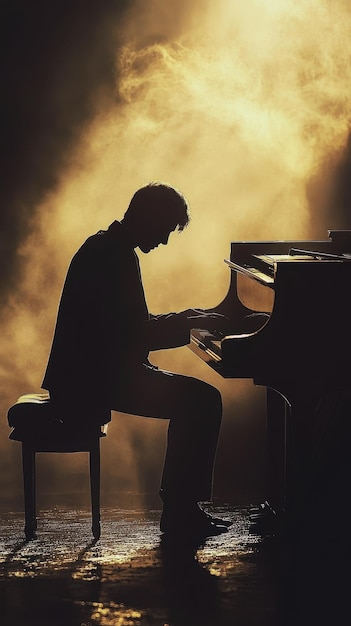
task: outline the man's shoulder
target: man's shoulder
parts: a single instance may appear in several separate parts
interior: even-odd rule
[[[75,254],[72,260],[73,264],[90,264],[96,266],[102,264],[111,262],[114,264],[120,261],[127,262],[127,258],[134,259],[133,251],[127,243],[123,235],[123,226],[116,221],[111,224],[107,230],[100,230],[88,237]]]
[[[122,245],[125,241],[123,234],[123,228],[121,223],[116,220],[110,224],[110,226],[106,229],[101,229],[87,238],[83,245],[111,245],[118,244]]]
[[[79,249],[78,252],[91,250],[96,249],[108,249],[109,247],[114,248],[118,247],[119,244],[122,244],[123,240],[118,227],[110,228],[116,223],[112,223],[106,230],[101,229],[95,233],[89,236],[84,242]],[[117,221],[116,224],[120,224]]]

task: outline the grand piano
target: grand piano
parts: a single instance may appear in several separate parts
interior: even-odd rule
[[[351,281],[351,231],[328,230],[328,239],[311,241],[235,241],[231,243],[230,258],[225,260],[231,272],[230,286],[226,297],[214,310],[229,317],[231,325],[229,332],[213,332],[197,329],[191,331],[190,349],[221,376],[228,378],[251,378],[255,384],[266,387],[267,453],[267,505],[274,514],[294,514],[309,505],[315,488],[328,462],[328,444],[334,412],[350,386],[349,360],[351,352],[351,331],[349,297]],[[272,305],[269,310],[258,310],[243,303],[238,290],[238,283],[243,280],[253,281],[270,294]]]

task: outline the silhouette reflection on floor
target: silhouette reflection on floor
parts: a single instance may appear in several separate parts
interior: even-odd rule
[[[347,558],[348,535],[340,542],[332,535],[313,533],[310,526],[298,542],[293,537],[261,536],[250,531],[249,507],[225,506],[219,509],[220,514],[234,521],[228,533],[208,540],[202,545],[167,542],[161,538],[158,527],[160,511],[152,509],[146,511],[108,508],[102,510],[102,537],[98,542],[91,539],[89,508],[70,509],[56,508],[41,511],[37,539],[27,543],[23,539],[23,516],[21,512],[1,514],[0,588],[2,625],[71,626],[217,626],[237,624],[241,626],[270,626],[333,623],[343,611],[342,602],[347,596],[349,577],[342,566],[342,560]]]

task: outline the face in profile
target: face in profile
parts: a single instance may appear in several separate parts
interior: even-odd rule
[[[161,244],[166,245],[168,241],[170,234],[176,229],[176,225],[163,224],[159,222],[150,222],[145,225],[141,238],[140,237],[139,247],[142,252],[147,253]]]

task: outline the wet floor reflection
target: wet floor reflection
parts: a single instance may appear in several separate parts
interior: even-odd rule
[[[332,537],[323,542],[321,537],[313,543],[307,535],[297,543],[294,539],[269,536],[263,537],[250,532],[249,508],[225,506],[219,512],[234,521],[228,533],[208,540],[204,545],[171,544],[160,537],[158,526],[160,511],[106,509],[102,511],[102,538],[98,541],[92,541],[89,510],[51,509],[40,514],[37,540],[29,542],[23,540],[23,516],[17,512],[1,515],[0,567],[1,625],[44,626],[211,626],[233,625],[246,626],[287,626],[317,623],[321,624],[324,617],[335,620],[346,580],[340,569],[340,544],[333,543]]]

